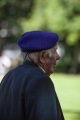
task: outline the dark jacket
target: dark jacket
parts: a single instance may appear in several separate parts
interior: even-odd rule
[[[7,73],[3,79],[0,86],[0,120],[64,120],[61,108],[55,91],[54,86],[50,78],[34,63],[27,61],[21,65]]]

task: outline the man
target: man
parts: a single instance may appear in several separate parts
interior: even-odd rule
[[[54,86],[49,76],[50,76],[51,73],[53,73],[57,60],[60,58],[57,52],[57,43],[59,39],[58,35],[57,34],[52,32],[36,31],[32,31],[24,33],[18,41],[18,45],[20,46],[21,50],[24,54],[24,63],[21,65],[12,70],[3,78],[0,88],[0,120],[64,120],[64,119],[60,105],[56,94]]]

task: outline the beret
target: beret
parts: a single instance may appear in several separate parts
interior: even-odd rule
[[[21,51],[26,52],[33,52],[40,51],[52,48],[54,46],[55,46],[59,39],[59,37],[56,33],[52,32],[50,32],[35,30],[37,31],[32,31],[26,32],[22,35],[18,41],[18,44],[21,49]]]

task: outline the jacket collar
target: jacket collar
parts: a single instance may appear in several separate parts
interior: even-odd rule
[[[45,74],[45,71],[42,67],[38,65],[33,61],[31,61],[27,60],[23,62],[23,64],[30,65],[30,66],[34,66],[39,67]]]

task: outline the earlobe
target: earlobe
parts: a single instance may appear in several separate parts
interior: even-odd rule
[[[39,63],[38,62],[39,66],[41,66],[43,68],[46,73],[47,73],[47,56],[45,51],[41,51],[39,54],[39,55],[38,59],[39,57],[38,61]]]
[[[45,51],[41,51],[39,55],[39,61],[44,64],[45,62]]]

